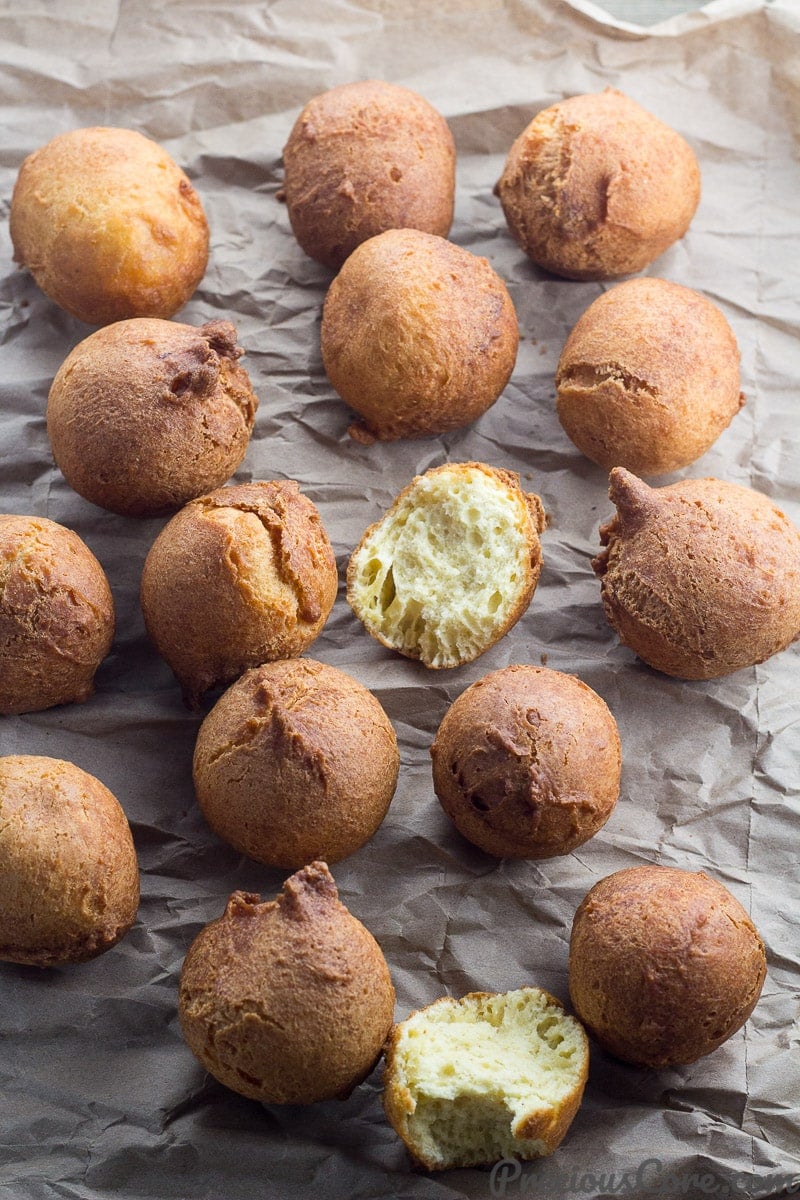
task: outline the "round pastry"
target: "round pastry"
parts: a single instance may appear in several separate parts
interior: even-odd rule
[[[684,467],[699,458],[722,433],[745,401],[739,389],[739,351],[733,332],[719,309],[699,293],[658,278],[639,278],[622,283],[595,299],[572,330],[561,354],[556,377],[558,417],[569,438],[589,459],[608,469],[619,465],[639,474],[658,475]]]
[[[622,869],[593,886],[575,913],[570,944],[569,969],[570,994],[576,1013],[603,1047],[622,1060],[654,1069],[689,1063],[715,1050],[745,1023],[759,998],[766,974],[765,947],[746,911],[724,886],[705,875],[657,865]]]
[[[75,532],[45,518],[2,514],[0,518],[0,569],[3,578],[0,593],[0,713],[36,712],[63,703],[85,701],[92,693],[95,672],[111,648],[115,625],[114,603],[105,573],[93,554]]]
[[[139,318],[115,323],[92,334],[72,350],[56,375],[49,396],[46,422],[55,460],[70,485],[86,499],[108,510],[130,516],[153,516],[168,512],[224,483],[238,467],[246,452],[258,403],[245,370],[236,363],[242,353],[233,324],[215,320],[199,328],[158,319]]]
[[[525,1161],[551,1154],[563,1140],[580,1105],[588,1073],[589,1047],[584,1030],[553,996],[537,987],[525,987],[503,993],[472,992],[458,999],[446,996],[414,1013],[393,1028],[385,1049],[384,1106],[389,1121],[417,1162],[431,1171],[481,1165],[501,1160]]]
[[[284,149],[285,195],[292,230],[306,254],[336,271],[358,244],[391,228],[415,228],[446,237],[453,218],[455,183],[455,146],[446,121],[424,98],[402,86],[371,80],[338,86],[310,100],[298,117]]]
[[[257,895],[236,891],[230,898],[223,916],[207,925],[192,943],[182,969],[179,994],[179,1018],[188,1045],[206,1069],[222,1083],[245,1096],[271,1104],[303,1104],[347,1096],[373,1069],[392,1023],[395,995],[385,959],[375,939],[338,899],[336,887],[325,862],[314,862],[289,878],[276,900],[262,903]]]
[[[206,821],[220,837],[241,852],[267,865],[296,868],[318,856],[334,862],[354,852],[372,837],[388,810],[397,783],[399,757],[394,729],[376,697],[343,671],[310,659],[289,659],[262,665],[247,672],[225,692],[201,725],[194,754],[194,779],[197,798]]]
[[[601,582],[601,595],[606,617],[623,642],[650,666],[666,674],[687,680],[712,679],[761,662],[789,645],[800,633],[800,532],[767,497],[748,488],[713,479],[690,479],[655,490],[622,468],[611,471],[609,492],[618,514],[599,530],[604,549],[591,563]]]
[[[210,234],[201,203],[189,179],[160,146],[133,130],[96,127],[75,130],[59,135],[23,161],[11,201],[10,226],[15,261],[30,270],[41,290],[69,313],[90,324],[102,324],[137,316],[170,317],[189,299],[205,272]]]
[[[526,665],[512,665],[489,674],[463,691],[446,713],[431,748],[434,788],[441,805],[463,836],[490,855],[513,858],[545,858],[566,854],[593,836],[609,818],[619,796],[621,756],[617,724],[603,700],[581,680],[554,670]]]
[[[155,646],[174,671],[189,707],[197,707],[207,689],[232,682],[246,669],[265,662],[300,655],[320,633],[336,598],[338,579],[334,554],[315,505],[300,492],[295,481],[268,481],[225,487],[190,502],[171,519],[154,543],[146,559],[141,582],[141,602],[147,630]]]
[[[120,803],[102,783],[70,762],[39,756],[0,757],[0,959],[22,964],[46,967],[91,959],[111,948],[127,931],[135,920],[139,898],[138,867],[130,829]]]
[[[512,234],[534,263],[556,274],[575,279],[607,279],[640,271],[686,233],[700,198],[700,173],[694,153],[682,137],[621,92],[610,88],[599,94],[577,95],[541,111],[515,141],[496,189]]]
[[[507,384],[516,360],[519,330],[514,306],[504,284],[487,261],[439,237],[412,229],[391,230],[362,244],[352,253],[329,289],[324,306],[321,333],[322,356],[328,378],[338,393],[364,420],[349,430],[352,437],[365,442],[431,435],[460,427],[480,417],[495,401]]]
[[[453,667],[472,661],[502,637],[522,617],[534,594],[543,562],[539,537],[547,522],[539,497],[522,491],[517,474],[480,463],[454,463],[430,469],[403,489],[382,519],[368,528],[351,556],[347,573],[347,599],[355,613],[376,640],[434,669]]]

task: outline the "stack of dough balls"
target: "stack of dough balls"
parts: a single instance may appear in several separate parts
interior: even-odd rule
[[[470,993],[459,999],[444,997],[395,1026],[387,1044],[384,1080],[384,1105],[388,1118],[416,1161],[432,1171],[481,1165],[501,1160],[530,1160],[552,1153],[564,1138],[580,1104],[588,1073],[589,1057],[587,1038],[579,1022],[567,1014],[558,1000],[539,988],[526,987],[503,993]]]
[[[539,536],[546,522],[539,496],[522,492],[517,474],[478,463],[456,463],[433,468],[410,482],[380,521],[369,527],[351,557],[347,574],[347,599],[369,633],[385,645],[432,668],[456,667],[476,658],[497,641],[516,623],[531,601],[540,573],[542,560]]]
[[[324,862],[314,862],[289,878],[276,900],[262,903],[256,894],[234,892],[223,916],[207,925],[192,943],[182,968],[178,1010],[185,1040],[204,1067],[219,1081],[245,1096],[270,1104],[304,1104],[347,1096],[373,1069],[392,1024],[395,995],[385,959],[375,939],[338,899],[336,886]]]
[[[691,680],[712,679],[761,662],[789,645],[800,633],[800,532],[766,496],[748,488],[714,479],[690,479],[656,490],[620,467],[611,471],[609,492],[618,514],[599,530],[604,548],[591,564],[601,580],[601,596],[607,620],[623,642],[651,667],[673,677]]]
[[[338,86],[312,99],[299,115],[284,149],[284,190],[291,226],[300,245],[309,256],[336,271],[360,243],[391,228],[412,228],[443,236],[448,234],[453,216],[455,185],[455,147],[447,123],[425,99],[402,86],[371,80]]]
[[[706,875],[668,867],[644,866],[622,870],[603,879],[591,889],[575,913],[570,947],[569,970],[570,997],[578,1015],[605,1050],[626,1061],[654,1069],[690,1063],[715,1050],[744,1024],[758,1001],[767,971],[764,945],[746,911],[726,888]]]
[[[60,704],[85,701],[93,692],[95,672],[111,648],[115,625],[113,599],[105,573],[93,554],[75,532],[45,518],[0,515],[0,571],[2,578],[0,593],[0,714],[35,712]]]
[[[233,324],[217,320],[198,328],[153,318],[140,318],[114,323],[88,337],[72,351],[56,375],[49,394],[46,422],[55,460],[70,485],[87,500],[119,514],[144,517],[168,512],[226,482],[243,460],[254,422],[257,404],[247,373],[237,362],[242,353]]]
[[[512,234],[533,261],[555,275],[586,280],[612,278],[640,271],[684,235],[694,215],[700,196],[700,173],[695,155],[683,138],[620,91],[609,88],[601,93],[575,96],[541,111],[515,141],[496,189]]]
[[[617,465],[641,475],[658,475],[679,469],[697,460],[723,432],[744,402],[739,389],[739,352],[734,335],[721,311],[698,292],[658,278],[639,278],[618,285],[594,300],[572,330],[561,354],[556,379],[558,416],[569,438],[588,458],[609,470]]]
[[[141,603],[147,630],[160,655],[169,663],[181,686],[187,705],[195,708],[209,688],[230,683],[249,668],[265,662],[300,655],[319,634],[333,606],[339,584],[334,554],[317,509],[293,481],[260,481],[218,489],[189,503],[175,515],[156,539],[146,559],[141,581]]]
[[[518,347],[518,327],[514,307],[505,285],[487,261],[439,237],[412,229],[391,230],[364,243],[352,253],[329,289],[324,306],[321,334],[322,355],[328,378],[343,400],[363,418],[348,431],[362,442],[432,435],[457,428],[478,418],[496,401],[512,374]]]
[[[0,758],[0,959],[43,968],[88,960],[111,948],[127,931],[135,920],[139,898],[138,868],[130,829],[119,802],[103,784],[70,762],[40,756],[12,756]]]
[[[353,853],[370,838],[383,820],[395,790],[400,763],[395,732],[379,701],[357,681],[336,668],[308,659],[289,659],[263,665],[247,672],[223,695],[201,725],[194,756],[194,782],[198,801],[210,828],[239,851],[267,865],[296,868],[318,857],[333,862]]]
[[[491,673],[467,688],[446,713],[431,748],[434,788],[442,807],[464,837],[489,854],[513,858],[544,858],[566,854],[593,836],[610,816],[619,795],[621,763],[620,743],[615,720],[602,699],[579,679],[550,669],[515,664]]]
[[[103,324],[138,316],[169,318],[188,301],[204,273],[208,259],[209,231],[200,200],[186,175],[160,146],[135,131],[95,126],[63,133],[26,158],[21,167],[11,202],[10,225],[15,261],[29,269],[42,291],[68,312],[89,324]]]

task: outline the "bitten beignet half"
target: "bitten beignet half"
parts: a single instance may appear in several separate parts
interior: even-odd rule
[[[551,1154],[563,1140],[580,1104],[588,1073],[588,1040],[579,1022],[567,1014],[558,1000],[539,988],[526,987],[503,993],[472,992],[459,999],[443,997],[394,1027],[387,1043],[384,1082],[384,1107],[390,1122],[416,1161],[431,1170],[482,1165],[508,1158],[527,1160]]]
[[[539,496],[523,493],[517,474],[475,462],[443,465],[418,476],[401,492],[383,518],[368,529],[350,559],[347,576],[347,600],[370,634],[383,644],[432,668],[456,667],[477,658],[509,630],[526,610],[538,582],[542,561],[539,535],[547,524]]]

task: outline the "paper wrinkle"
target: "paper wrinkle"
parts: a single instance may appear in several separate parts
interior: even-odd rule
[[[33,0],[22,15],[1,0],[0,74],[5,147],[0,158],[0,370],[2,511],[47,515],[82,535],[109,574],[117,610],[117,637],[88,703],[0,720],[0,754],[47,754],[72,760],[111,787],[130,817],[142,872],[140,920],[115,949],[88,964],[44,972],[0,963],[0,1072],[4,1142],[0,1186],[9,1196],[205,1200],[254,1197],[486,1198],[489,1172],[462,1170],[431,1178],[415,1170],[381,1112],[379,1071],[345,1102],[272,1110],[235,1096],[204,1073],[181,1039],[176,1008],[179,969],[192,939],[237,888],[272,897],[288,873],[251,862],[214,838],[192,796],[191,761],[199,718],[183,709],[178,686],[147,640],[137,598],[142,561],[164,521],[135,521],[103,512],[72,493],[52,463],[44,417],[49,384],[68,351],[91,330],[55,307],[13,263],[6,215],[21,158],[59,132],[90,123],[128,125],[162,142],[195,182],[209,217],[212,247],[208,274],[178,319],[197,325],[219,316],[234,320],[260,403],[253,440],[236,480],[294,478],[319,507],[336,555],[341,584],[331,619],[308,654],[352,673],[382,701],[398,733],[402,765],[398,791],[385,821],[369,845],[332,869],[342,899],[382,943],[397,990],[397,1019],[443,995],[538,984],[568,1002],[567,957],[572,913],[591,885],[614,870],[655,862],[708,872],[741,899],[767,943],[769,975],[749,1025],[707,1059],[687,1067],[651,1073],[615,1061],[594,1047],[585,1101],[566,1140],[549,1162],[528,1165],[507,1196],[535,1193],[554,1200],[554,1173],[625,1173],[655,1155],[668,1173],[710,1171],[722,1185],[747,1171],[752,1200],[775,1195],[775,1173],[800,1174],[796,1118],[800,1076],[797,822],[800,817],[798,647],[727,679],[691,684],[656,675],[623,648],[604,618],[590,558],[599,551],[598,527],[611,516],[606,474],[579,455],[556,421],[553,378],[564,338],[579,316],[611,283],[575,283],[544,275],[518,250],[492,191],[513,140],[540,109],[567,95],[616,85],[678,129],[697,150],[704,194],[690,232],[646,271],[702,291],[723,309],[740,341],[745,407],[703,460],[657,484],[710,475],[758,487],[800,524],[798,167],[800,20],[794,0],[714,0],[701,11],[644,27],[614,20],[588,0],[422,5],[295,3],[111,0],[60,7]],[[454,241],[487,258],[509,287],[521,324],[517,367],[503,396],[475,425],[437,438],[360,447],[345,433],[353,417],[327,384],[319,348],[320,310],[331,275],[299,250],[280,201],[282,147],[304,102],[330,85],[371,76],[420,90],[449,119],[459,149]],[[413,475],[448,461],[474,459],[516,470],[549,512],[541,579],[530,609],[514,629],[479,660],[455,671],[430,672],[372,642],[346,604],[344,579],[349,553]],[[546,663],[597,689],[618,719],[623,750],[622,798],[604,829],[571,855],[537,862],[497,862],[460,839],[433,796],[429,746],[447,707],[469,684],[510,663]]]

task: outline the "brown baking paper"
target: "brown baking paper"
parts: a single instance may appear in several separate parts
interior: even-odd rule
[[[374,840],[333,870],[343,899],[382,943],[397,987],[397,1018],[443,994],[538,984],[567,1000],[567,947],[573,911],[593,883],[616,868],[653,862],[706,871],[729,887],[751,913],[768,946],[769,976],[752,1020],[715,1054],[689,1067],[653,1073],[618,1063],[594,1047],[584,1103],[561,1149],[539,1164],[428,1175],[415,1171],[381,1112],[379,1071],[348,1100],[305,1108],[264,1107],[228,1092],[205,1073],[181,1041],[176,1014],[177,974],[190,941],[237,887],[274,895],[284,876],[241,858],[208,831],[193,800],[190,764],[199,718],[182,707],[178,686],[145,637],[137,596],[142,561],[163,521],[135,521],[100,511],[70,491],[50,458],[44,415],[49,384],[64,356],[90,330],[55,307],[13,263],[6,220],[0,228],[0,484],[4,511],[45,515],[77,530],[108,570],[118,609],[118,634],[89,703],[0,720],[0,751],[66,757],[98,776],[119,797],[132,823],[142,872],[140,920],[116,949],[86,965],[47,971],[0,965],[0,1195],[17,1198],[386,1198],[775,1195],[800,1176],[798,1016],[800,661],[796,646],[761,666],[709,683],[679,683],[648,670],[620,645],[604,621],[590,561],[609,510],[606,476],[573,449],[555,419],[553,374],[567,330],[606,285],[550,278],[525,259],[509,235],[492,189],[513,139],[540,108],[571,94],[617,85],[686,136],[702,162],[703,200],[689,232],[649,272],[701,290],[724,309],[740,341],[746,406],[710,452],[684,474],[713,475],[764,490],[800,522],[798,130],[800,118],[800,14],[796,3],[718,3],[645,31],[588,3],[470,0],[396,5],[384,0],[246,2],[111,0],[13,5],[3,0],[0,51],[3,213],[23,156],[61,131],[92,124],[130,125],[164,144],[195,181],[211,221],[212,247],[207,276],[180,318],[195,323],[226,316],[236,321],[261,405],[252,444],[237,479],[294,477],[321,509],[342,573],[352,547],[414,473],[445,461],[478,460],[517,470],[550,512],[542,580],[529,610],[513,631],[474,664],[433,674],[372,642],[340,597],[313,655],[350,672],[376,693],[398,729],[403,763],[396,799]],[[448,118],[459,148],[455,242],[487,256],[510,287],[523,335],[517,367],[501,400],[473,426],[439,438],[362,447],[347,438],[350,416],[325,379],[319,352],[320,310],[330,275],[300,252],[280,201],[282,147],[302,103],[334,84],[368,76],[397,81],[421,92]],[[574,854],[538,863],[493,861],[461,840],[439,809],[431,787],[429,744],[446,707],[470,683],[494,668],[546,658],[549,666],[577,674],[605,698],[619,721],[624,755],[622,797],[606,828]]]

